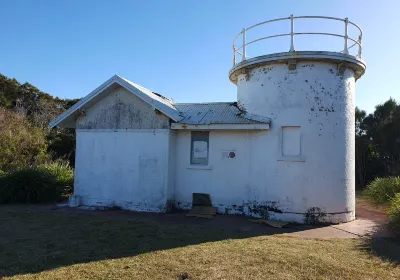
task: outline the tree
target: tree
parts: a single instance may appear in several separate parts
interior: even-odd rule
[[[355,112],[355,127],[356,131],[355,147],[356,179],[356,186],[364,186],[366,182],[367,172],[367,168],[370,158],[370,143],[368,135],[366,133],[363,122],[366,116],[366,112],[356,107]]]
[[[390,98],[389,100],[382,104],[376,106],[374,112],[368,115],[363,111],[356,108],[355,118],[356,126],[356,178],[358,186],[364,186],[370,181],[376,177],[383,176],[400,175],[400,106],[394,99]]]
[[[8,78],[0,73],[0,107],[5,108],[16,113],[21,116],[25,116],[25,120],[29,122],[35,127],[39,128],[44,134],[46,138],[47,148],[47,152],[56,157],[60,157],[69,160],[71,165],[74,166],[75,138],[75,131],[68,129],[62,129],[58,128],[50,129],[49,125],[50,121],[54,119],[60,114],[75,104],[80,99],[61,99],[50,95],[41,91],[30,83],[20,84],[17,80]]]

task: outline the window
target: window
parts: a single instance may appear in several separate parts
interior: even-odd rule
[[[301,154],[301,146],[300,127],[298,126],[283,126],[282,129],[282,156],[285,157],[299,157]]]
[[[209,132],[207,131],[192,131],[191,134],[191,152],[190,163],[193,165],[208,165],[209,143]]]

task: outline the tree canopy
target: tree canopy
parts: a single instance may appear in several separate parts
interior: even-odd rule
[[[363,186],[376,177],[399,175],[400,171],[400,105],[394,99],[390,98],[389,100],[382,104],[376,106],[374,113],[368,114],[364,111],[356,108],[355,112],[356,134],[356,177],[358,186]]]

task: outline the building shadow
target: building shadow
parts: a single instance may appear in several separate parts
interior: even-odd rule
[[[165,214],[139,213],[122,211],[93,211],[64,208],[45,207],[13,205],[15,206],[0,206],[0,277],[40,272],[80,263],[86,263],[103,260],[137,256],[144,253],[177,248],[209,242],[291,233],[310,230],[316,227],[304,225],[299,225],[288,228],[275,228],[255,223],[249,222],[248,217],[238,216],[220,215],[213,219],[186,217],[183,213]],[[383,255],[387,247],[372,241],[370,245],[366,243],[362,249],[368,250],[371,245],[377,253]]]
[[[385,261],[390,262],[396,265],[400,265],[400,238],[395,236],[390,230],[390,229],[386,223],[382,223],[375,226],[371,234],[362,238],[362,244],[360,247],[360,249],[376,256]]]

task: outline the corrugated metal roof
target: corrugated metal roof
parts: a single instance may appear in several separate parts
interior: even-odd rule
[[[175,112],[176,110],[175,106],[174,108],[174,103],[172,99],[166,97],[158,93],[156,93],[139,85],[132,82],[122,77],[118,77],[120,78],[132,86],[139,90],[140,90],[141,93],[146,95],[153,100],[166,106],[171,110]]]
[[[183,118],[178,122],[185,124],[241,124],[264,123],[270,123],[269,119],[253,115],[249,115],[242,111],[238,108],[236,102],[217,102],[215,103],[188,103],[184,104],[180,103],[174,104],[175,108],[177,108]]]
[[[125,88],[175,121],[184,124],[243,124],[270,123],[270,119],[267,118],[249,114],[239,109],[236,102],[195,103],[175,103],[170,99],[134,83],[119,76],[115,75],[78,102],[50,123],[50,126],[53,127],[69,120],[79,109],[88,104],[109,87],[115,83],[117,83]]]

